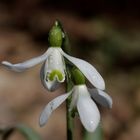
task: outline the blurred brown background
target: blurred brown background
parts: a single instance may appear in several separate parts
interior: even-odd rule
[[[96,1],[88,0],[67,1],[49,0],[0,0],[0,61],[7,60],[14,63],[21,62],[30,58],[40,55],[48,48],[47,39],[49,30],[56,18],[62,22],[64,28],[68,34],[70,39],[73,56],[79,57],[86,60],[94,65],[104,78],[106,82],[106,90],[113,99],[113,107],[111,111],[100,107],[102,119],[102,124],[105,140],[140,140],[140,57],[140,3],[136,0],[121,0],[115,1],[107,0],[100,0]],[[44,89],[40,82],[39,73],[41,65],[39,65],[23,73],[16,73],[9,71],[1,66],[0,69],[0,127],[6,127],[20,123],[23,123],[33,128],[41,135],[44,140],[66,140],[65,103],[55,111],[44,128],[39,127],[38,121],[40,113],[45,105],[53,98],[65,92],[64,85],[62,85],[55,93],[50,93]],[[78,118],[76,120],[76,140],[81,140],[82,134],[81,124]],[[15,133],[8,139],[13,140],[25,140],[19,133]]]

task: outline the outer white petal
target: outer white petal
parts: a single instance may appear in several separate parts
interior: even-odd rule
[[[98,125],[100,120],[100,114],[98,109],[96,105],[90,97],[85,97],[87,98],[82,97],[79,97],[77,104],[77,108],[80,116],[81,121],[83,125],[87,131],[92,132],[94,132]]]
[[[95,101],[103,106],[108,108],[112,108],[112,99],[108,94],[101,90],[97,89],[88,89],[91,94],[91,96]]]
[[[47,59],[47,57],[48,51],[46,51],[43,55],[36,57],[21,63],[15,64],[9,63],[11,62],[3,61],[2,63],[4,66],[13,71],[20,72],[21,72],[36,65],[40,63],[46,59]]]
[[[40,116],[40,118],[39,122],[40,126],[43,126],[47,123],[48,119],[54,110],[62,104],[68,97],[72,92],[72,89],[70,92],[63,95],[57,97],[47,104],[47,105],[42,112]]]
[[[47,88],[50,91],[54,91],[59,85],[60,83],[64,82],[65,78],[65,66],[63,58],[61,54],[58,50],[57,48],[50,48],[47,60],[44,63],[42,67],[40,72],[40,76],[42,83],[46,89]],[[63,74],[63,78],[62,81],[59,81],[58,77],[56,76],[53,81],[50,81],[48,77],[48,75],[54,70],[58,70]]]
[[[62,54],[64,57],[65,57],[71,62],[78,67],[85,76],[91,83],[92,84],[97,88],[100,89],[104,90],[105,88],[105,84],[103,78],[101,76],[93,66],[87,62],[78,58],[77,58],[70,56],[64,52],[60,47],[59,50]]]

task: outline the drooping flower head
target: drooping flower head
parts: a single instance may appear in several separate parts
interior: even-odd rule
[[[84,76],[82,74],[78,69],[74,69],[74,76],[76,73],[76,77],[74,78],[75,82],[74,81],[75,85],[70,92],[67,93],[57,97],[47,104],[45,108],[43,110],[40,116],[40,121],[39,119],[40,126],[44,126],[47,122],[50,116],[54,110],[58,107],[71,95],[72,95],[72,99],[69,111],[72,111],[72,109],[76,108],[77,110],[81,121],[86,130],[90,132],[94,132],[98,125],[100,121],[100,114],[97,106],[95,102],[95,101],[101,105],[105,107],[110,108],[112,107],[112,100],[110,96],[103,91],[95,88],[93,89],[88,89],[86,85],[85,84]],[[79,77],[79,79],[76,78]]]
[[[46,88],[51,91],[55,90],[58,86],[61,83],[65,81],[66,74],[65,63],[64,58],[65,58],[78,68],[79,68],[84,75],[91,83],[93,85],[97,88],[103,90],[105,89],[105,86],[103,78],[101,76],[93,66],[87,62],[78,58],[73,57],[65,53],[61,48],[62,43],[64,35],[64,34],[60,27],[59,27],[57,21],[50,31],[49,36],[49,45],[50,45],[47,51],[42,55],[31,59],[21,63],[15,64],[5,61],[2,62],[3,65],[9,69],[17,72],[21,72],[34,66],[42,62],[44,62],[40,73],[41,80],[45,88]]]

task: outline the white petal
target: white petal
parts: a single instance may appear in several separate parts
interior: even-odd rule
[[[42,112],[40,116],[40,118],[39,122],[40,126],[43,126],[47,123],[48,119],[54,110],[62,104],[68,97],[72,92],[72,89],[70,92],[63,95],[57,97],[47,104],[47,105]]]
[[[9,63],[11,62],[3,61],[2,63],[4,66],[13,71],[20,72],[21,72],[36,65],[40,63],[46,59],[47,59],[47,57],[48,51],[46,52],[42,55],[31,59],[21,63],[15,64]]]
[[[96,105],[93,101],[89,96],[87,97],[83,96],[79,96],[78,102],[77,103],[77,107],[80,117],[82,123],[86,130],[90,132],[94,132],[98,125],[100,120],[100,114],[98,109]]]
[[[56,80],[53,81],[45,81],[46,86],[44,87],[48,87],[46,88],[50,91],[55,91],[59,86],[60,84],[61,83]]]
[[[51,51],[50,56],[49,54],[47,61],[46,59],[46,63],[45,67],[47,68],[44,68],[48,71],[46,72],[51,72],[53,70],[58,70],[62,72],[64,75],[65,73],[64,72],[65,68],[65,64],[64,59],[59,50],[59,48],[51,47],[50,50]]]
[[[112,108],[112,99],[108,94],[101,90],[97,89],[88,89],[91,94],[91,96],[95,101],[103,106],[108,108]]]
[[[70,56],[63,51],[63,50],[59,48],[59,50],[62,54],[64,57],[65,57],[76,66],[78,67],[85,76],[91,83],[92,84],[97,88],[100,89],[104,90],[105,88],[105,84],[103,78],[101,76],[93,66],[87,62],[78,58],[77,58]]]
[[[47,80],[45,70],[45,64],[47,63],[44,63],[41,68],[40,73],[40,75],[41,81],[44,87],[50,91],[54,91],[56,88],[57,90],[57,88],[60,84],[61,83],[57,81],[59,80],[55,79],[54,81]]]
[[[57,48],[50,48],[50,52],[49,52],[47,60],[45,61],[42,67],[40,72],[40,76],[43,86],[49,90],[50,91],[54,91],[60,84],[60,83],[64,82],[65,78],[65,66],[63,58],[61,54],[58,50]],[[63,79],[60,81],[58,77],[57,78],[57,74],[55,77],[53,81],[51,81],[49,80],[49,76],[48,76],[53,70],[57,70],[61,72],[63,76]]]

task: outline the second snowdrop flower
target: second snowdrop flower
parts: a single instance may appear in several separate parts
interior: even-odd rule
[[[74,84],[75,84],[71,91],[70,91],[67,93],[57,97],[47,104],[47,105],[44,109],[41,114],[39,124],[40,122],[40,126],[44,126],[47,122],[50,116],[54,110],[58,107],[71,95],[72,95],[71,103],[70,106],[69,111],[71,111],[76,108],[77,110],[81,121],[86,130],[90,132],[94,132],[98,125],[100,120],[100,114],[98,108],[95,103],[94,101],[95,101],[103,106],[110,108],[112,107],[112,100],[110,96],[103,91],[95,88],[93,89],[88,89],[85,84],[85,80],[84,76],[80,71],[79,69],[75,68],[74,68],[70,71],[72,72],[71,74]]]
[[[47,104],[47,105],[44,109],[41,114],[39,124],[40,122],[40,126],[44,126],[47,122],[53,111],[58,107],[72,94],[72,99],[70,111],[74,108],[77,108],[80,119],[82,123],[86,130],[90,132],[94,132],[98,125],[100,121],[100,114],[97,106],[94,101],[95,101],[103,106],[110,108],[112,107],[112,100],[110,96],[103,91],[95,89],[92,89],[88,90],[85,84],[81,85],[75,85],[71,91],[67,93],[57,97]]]

